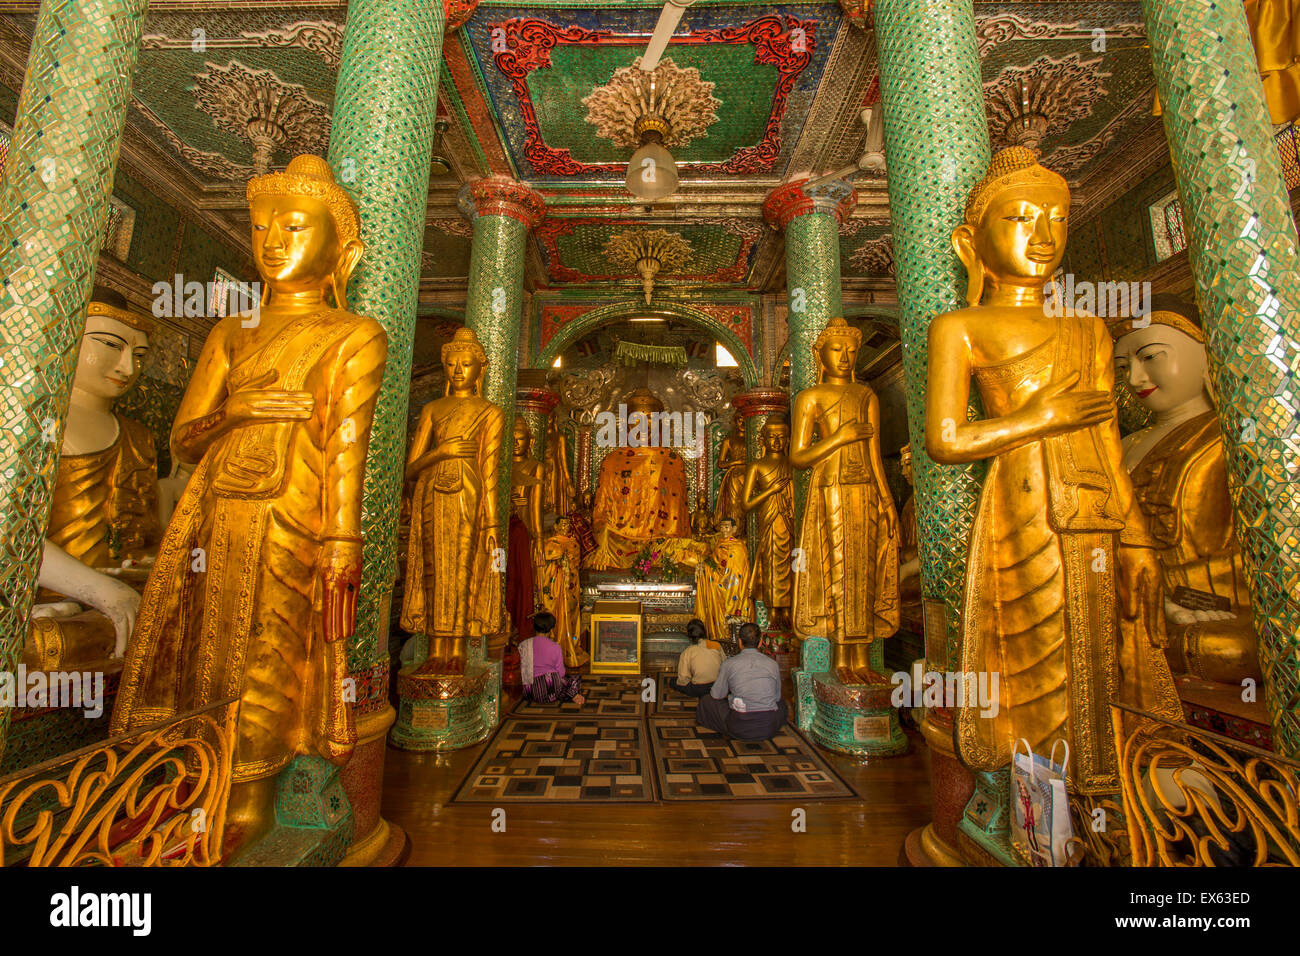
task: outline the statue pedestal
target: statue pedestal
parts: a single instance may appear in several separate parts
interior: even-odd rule
[[[390,735],[392,745],[401,749],[417,751],[448,751],[470,746],[485,739],[499,721],[502,668],[500,660],[488,660],[468,664],[462,674],[419,673],[419,665],[408,665],[399,671],[397,684],[399,699],[398,716]]]
[[[843,684],[830,669],[830,643],[824,638],[815,637],[803,640],[801,651],[801,667],[793,672],[795,691],[797,725],[800,729],[811,733],[816,742],[831,750],[859,757],[886,757],[902,755],[908,751],[909,743],[899,724],[898,715],[891,701],[894,686],[890,683],[872,684]],[[872,666],[879,667],[883,649],[878,641],[872,647]]]
[[[974,772],[975,789],[966,806],[958,826],[959,849],[970,865],[1015,867],[1024,865],[1011,848],[1010,815],[1010,769],[995,770]]]
[[[342,861],[355,836],[355,817],[342,785],[339,769],[320,757],[299,756],[279,774],[276,783],[275,825],[266,836],[236,854],[226,865],[234,867],[333,867]]]

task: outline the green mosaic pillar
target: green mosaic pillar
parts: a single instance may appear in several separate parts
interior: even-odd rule
[[[385,733],[396,715],[389,703],[388,637],[398,557],[398,522],[403,479],[413,343],[444,21],[444,5],[413,0],[354,0],[349,5],[342,57],[337,80],[328,158],[340,182],[357,203],[365,254],[348,290],[351,310],[379,321],[388,334],[388,357],[376,406],[366,464],[363,495],[363,579],[349,658],[350,673],[358,685],[354,710],[359,740],[352,759],[343,772],[344,785],[358,819],[357,836],[346,863],[392,858],[406,840],[400,829],[385,822],[379,815]]]
[[[483,391],[484,397],[500,406],[505,414],[506,441],[502,443],[501,475],[509,475],[516,392],[520,328],[523,321],[522,302],[526,233],[544,219],[545,207],[541,197],[525,185],[503,177],[493,177],[469,183],[460,190],[459,208],[474,224],[465,316],[465,325],[473,330],[487,353],[488,360]],[[509,480],[498,482],[499,543],[507,540],[510,486]]]
[[[0,433],[0,561],[0,671],[13,672],[20,658],[35,590],[71,385],[111,193],[148,0],[46,0],[40,7],[0,191],[0,415],[5,423]],[[0,753],[10,711],[0,708]]]
[[[928,667],[937,671],[959,666],[960,620],[968,543],[978,498],[978,472],[974,467],[938,466],[926,455],[924,437],[928,327],[936,314],[964,307],[965,273],[951,246],[951,232],[962,220],[968,193],[987,168],[990,153],[972,0],[879,0],[874,9],[882,97],[884,134],[910,438],[912,449]],[[932,862],[957,863],[957,821],[974,785],[971,775],[956,759],[952,738],[952,714],[931,709],[923,727],[932,752],[933,823],[908,838],[909,855],[921,846]]]
[[[778,187],[767,198],[763,206],[764,217],[768,224],[785,232],[786,274],[789,340],[788,352],[791,365],[790,396],[816,383],[819,363],[811,350],[818,336],[834,317],[843,317],[838,227],[856,207],[857,194],[849,184],[836,180],[811,187],[802,179]],[[797,528],[801,516],[810,474],[808,470],[796,470],[795,509]]]
[[[1226,451],[1228,479],[1252,602],[1276,751],[1300,757],[1300,495],[1300,273],[1297,269],[1297,234],[1277,156],[1245,14],[1240,4],[1209,0],[1144,0],[1143,7],[1173,165],[1178,185]]]
[[[350,656],[351,669],[356,672],[381,660],[386,667],[390,605],[397,572],[397,539],[414,332],[444,21],[443,4],[404,0],[357,0],[349,5],[343,53],[337,80],[328,158],[339,180],[357,203],[365,254],[348,290],[351,310],[378,320],[388,333],[388,358],[375,412],[364,479],[363,518],[364,549],[363,580]]]

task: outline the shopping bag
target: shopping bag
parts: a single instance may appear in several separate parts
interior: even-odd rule
[[[1069,758],[1069,744],[1063,739],[1057,740],[1048,759],[1034,754],[1027,740],[1020,738],[1013,746],[1011,769],[1012,845],[1035,867],[1065,866],[1069,864],[1068,845],[1073,836],[1066,786],[1066,769]],[[1058,765],[1055,760],[1058,746],[1065,747],[1064,760]],[[1018,749],[1023,742],[1025,753]]]

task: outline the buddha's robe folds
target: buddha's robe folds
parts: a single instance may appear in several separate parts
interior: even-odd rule
[[[241,698],[233,763],[233,780],[243,782],[275,774],[299,754],[318,755],[339,764],[349,758],[356,739],[350,704],[346,704],[347,641],[324,641],[320,563],[323,544],[330,539],[360,540],[361,485],[374,407],[386,358],[386,335],[376,321],[324,308],[292,319],[269,341],[241,350],[232,335],[227,392],[268,388],[309,391],[314,401],[313,415],[305,421],[256,423],[239,427],[213,441],[197,465],[169,525],[143,597],[112,720],[113,734],[135,729],[232,696]]]
[[[792,559],[794,524],[792,492],[789,485],[785,490],[772,495],[761,502],[755,512],[757,521],[758,537],[754,575],[754,594],[763,601],[767,608],[790,607],[792,603],[793,582]],[[787,465],[783,470],[786,477],[790,473]]]
[[[563,432],[555,426],[553,417],[548,420],[546,452],[545,484],[543,494],[543,510],[559,515],[567,515],[573,508],[571,477],[569,469],[565,436]]]
[[[1080,793],[1115,792],[1119,779],[1109,703],[1115,699],[1171,719],[1180,719],[1181,711],[1163,654],[1138,627],[1121,620],[1117,582],[1119,545],[1133,504],[1120,465],[1117,436],[1111,448],[1102,429],[1115,427],[1107,422],[1023,445],[994,458],[984,481],[971,537],[966,580],[961,664],[963,672],[999,674],[998,710],[990,717],[973,706],[957,707],[956,736],[961,759],[974,769],[993,770],[1008,765],[1014,738],[1025,736],[1035,753],[1049,753],[1058,737],[1070,744],[1070,790]],[[1021,409],[1038,389],[1078,372],[1077,390],[1105,388],[1111,352],[1104,326],[1092,317],[1059,317],[1057,333],[1029,352],[1001,364],[975,369],[974,375],[988,417],[1005,417]]]
[[[573,536],[556,533],[546,538],[543,549],[544,562],[539,577],[539,587],[542,605],[556,618],[556,624],[551,636],[562,648],[566,668],[576,668],[587,662],[588,656],[578,645],[580,626],[580,587],[579,582],[580,550],[578,542]]]
[[[138,559],[152,553],[162,538],[157,516],[158,479],[153,435],[145,426],[116,414],[119,436],[107,449],[93,453],[60,457],[46,538],[92,569],[114,566],[125,558]]]
[[[695,616],[704,622],[710,639],[721,642],[729,637],[728,617],[740,617],[747,621],[753,621],[753,606],[748,590],[750,567],[747,548],[744,542],[734,539],[723,539],[714,546],[708,560],[701,562],[696,568],[696,595]]]
[[[643,545],[657,539],[690,537],[690,518],[684,458],[674,450],[657,447],[633,447],[612,449],[601,463],[593,511],[593,523],[598,537],[606,546],[591,555],[592,567],[627,567]]]
[[[504,433],[504,415],[499,407],[477,395],[456,399],[439,399],[427,406],[419,427],[431,429],[430,449],[456,439],[473,438],[478,444],[472,457],[443,459],[419,474],[412,497],[411,531],[401,623],[406,630],[431,636],[457,638],[498,633],[503,625],[504,594],[486,545],[486,534],[497,529],[487,526],[487,508],[496,494],[498,458]],[[415,442],[422,443],[418,429]]]
[[[799,543],[804,552],[793,581],[794,625],[799,636],[822,636],[834,643],[854,644],[887,638],[897,631],[900,619],[898,588],[898,553],[896,541],[888,535],[884,511],[893,504],[884,500],[873,472],[868,442],[858,441],[835,450],[812,468]],[[864,385],[847,388],[839,402],[857,402],[857,407],[841,409],[840,422],[867,421],[872,392]]]
[[[737,534],[744,534],[747,529],[747,515],[743,505],[743,490],[746,468],[746,450],[744,436],[733,433],[727,436],[719,455],[719,463],[725,467],[719,487],[714,515],[715,525],[725,518],[730,518],[737,523]]]
[[[1184,642],[1188,672],[1196,676],[1235,682],[1247,676],[1262,680],[1240,547],[1234,532],[1222,435],[1216,412],[1210,410],[1175,427],[1147,453],[1131,474],[1135,494],[1148,519],[1150,533],[1159,543],[1165,597],[1171,601],[1180,586],[1229,600],[1235,619],[1169,626],[1171,640]]]

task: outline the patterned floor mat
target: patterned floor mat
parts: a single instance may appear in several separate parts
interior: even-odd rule
[[[580,718],[530,719],[506,718],[457,791],[452,803],[510,803],[537,802],[558,803],[625,802],[638,803],[655,802],[651,768],[645,744],[645,723],[643,719],[594,719]]]
[[[693,718],[653,717],[648,720],[651,747],[661,798],[668,801],[759,799],[770,800],[856,798],[853,789],[815,752],[814,747],[788,723],[772,741],[750,742],[731,740],[696,724]]]
[[[657,695],[653,714],[657,716],[693,717],[696,709],[698,698],[690,697],[668,687],[667,681],[674,678],[676,674],[662,673],[658,675]]]
[[[511,716],[525,717],[566,716],[589,718],[625,718],[645,716],[646,704],[643,700],[643,678],[639,676],[582,675],[582,692],[586,699],[584,704],[580,707],[572,702],[541,704],[522,699],[518,701],[511,712]]]

